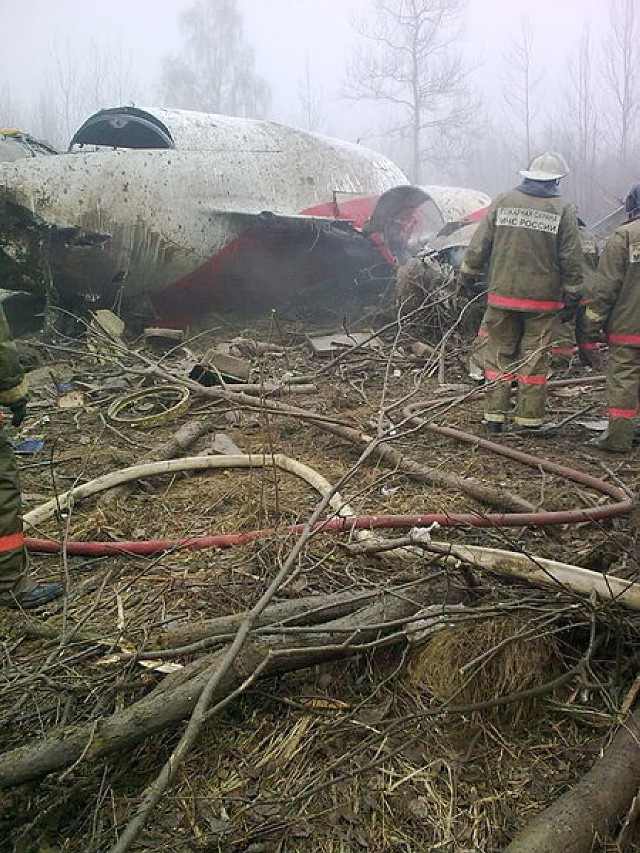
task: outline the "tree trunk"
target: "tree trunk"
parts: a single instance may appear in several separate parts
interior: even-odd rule
[[[93,761],[122,748],[132,746],[145,737],[177,723],[191,714],[200,694],[227,651],[226,647],[189,665],[185,669],[166,679],[151,692],[128,708],[107,718],[63,729],[57,733],[0,755],[0,789],[28,782],[82,761]],[[323,624],[323,630],[296,633],[291,636],[250,637],[231,667],[224,675],[213,698],[213,705],[241,686],[262,665],[262,678],[350,656],[360,651],[358,647],[378,640],[381,645],[399,642],[399,625],[382,625],[409,619],[428,603],[459,603],[464,595],[441,576],[421,584],[410,591],[390,589],[380,594],[376,602],[354,614]]]
[[[315,595],[279,602],[269,606],[255,619],[252,627],[256,628],[271,625],[276,627],[284,623],[288,626],[313,625],[337,619],[364,607],[381,594],[377,589],[366,591],[336,593],[329,595]],[[149,648],[154,649],[173,648],[236,632],[245,618],[246,613],[237,613],[194,623],[190,621],[167,629],[154,638]],[[408,585],[406,592],[411,596],[411,589]]]
[[[640,708],[637,708],[621,726],[602,756],[581,780],[539,815],[529,822],[515,840],[506,848],[504,853],[591,853],[595,841],[603,839],[622,817],[640,788]]]

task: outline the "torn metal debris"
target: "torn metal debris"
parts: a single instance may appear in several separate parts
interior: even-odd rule
[[[373,332],[359,332],[345,333],[338,332],[309,338],[307,340],[313,354],[317,356],[328,356],[355,347],[366,349],[380,349],[383,343],[377,338]]]
[[[251,369],[251,364],[249,360],[230,355],[220,351],[216,348],[208,350],[190,372],[189,377],[205,386],[219,385],[226,382],[237,383],[244,383],[248,381]]]

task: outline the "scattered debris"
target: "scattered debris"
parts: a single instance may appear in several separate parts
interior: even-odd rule
[[[14,451],[18,454],[32,454],[37,453],[44,449],[44,442],[39,439],[32,438],[28,439],[25,439],[13,442]]]
[[[413,355],[417,358],[423,360],[430,358],[435,354],[436,348],[422,341],[415,340],[411,343],[410,348]]]
[[[93,318],[87,327],[86,342],[88,348],[95,353],[100,363],[113,360],[115,356],[114,343],[122,345],[122,338],[125,328],[124,322],[109,309],[100,309],[93,312]]]
[[[61,381],[59,377],[64,376],[68,369],[66,365],[55,363],[48,365],[42,366],[26,372],[25,377],[29,385],[30,389],[39,389],[49,386],[56,385]]]
[[[251,369],[251,361],[211,349],[206,352],[199,363],[195,364],[188,377],[207,387],[228,383],[242,383],[248,381]]]
[[[72,390],[60,395],[57,400],[57,406],[61,409],[73,409],[82,408],[86,403],[85,395],[80,390]]]
[[[190,402],[190,392],[185,386],[165,386],[150,387],[114,401],[107,409],[107,416],[111,422],[117,425],[146,429],[157,426],[171,420],[186,411]]]
[[[229,343],[229,354],[242,357],[257,358],[269,353],[276,354],[282,354],[283,347],[278,345],[262,341],[258,341],[247,338],[238,337]]]
[[[597,419],[599,420],[584,421],[580,420],[575,422],[581,426],[582,426],[588,430],[598,432],[603,432],[607,429],[608,423],[608,419]]]
[[[217,453],[229,455],[242,455],[244,452],[226,433],[216,433],[212,445],[212,449]]]
[[[552,396],[555,421],[566,424],[551,443],[528,434],[508,434],[498,455],[482,435],[481,403],[465,381],[465,338],[453,337],[444,357],[448,382],[438,395],[437,378],[411,360],[411,337],[395,326],[374,333],[380,347],[337,345],[320,361],[294,321],[281,320],[276,337],[267,321],[242,337],[268,346],[228,353],[260,364],[260,385],[201,385],[185,378],[185,347],[154,357],[152,349],[114,343],[105,359],[77,344],[34,396],[32,426],[48,451],[21,458],[25,517],[40,540],[30,539],[35,577],[67,580],[67,600],[32,617],[0,610],[5,682],[0,695],[0,782],[22,787],[0,793],[0,834],[18,849],[37,848],[110,849],[123,838],[161,765],[177,753],[168,797],[147,817],[139,843],[156,849],[193,847],[232,850],[301,848],[484,850],[507,849],[528,821],[576,783],[631,708],[640,626],[637,605],[638,527],[628,490],[638,493],[637,450],[609,471],[589,449],[575,415],[588,403],[603,415],[602,385],[581,382],[580,398]],[[187,342],[198,364],[228,341],[228,328]],[[624,828],[611,824],[610,840],[634,835],[635,814],[626,794],[620,798]],[[191,411],[162,417],[179,399],[152,395],[188,385]],[[105,417],[111,409],[125,418],[160,415],[151,434]],[[300,459],[323,476],[319,500],[314,484],[291,474]],[[126,472],[134,479],[96,498],[91,491]],[[60,364],[62,348],[34,342],[43,360]],[[214,737],[191,738],[224,707]],[[55,402],[79,391],[86,401],[81,408],[59,408]],[[395,540],[383,529],[402,517],[409,535]],[[226,471],[225,456],[250,457],[250,465]],[[39,543],[53,543],[62,553],[48,555]],[[175,463],[148,467],[147,460],[175,459]],[[443,347],[429,336],[436,363]],[[560,515],[554,528],[535,522]],[[575,467],[581,480],[566,479]]]
[[[172,348],[181,344],[187,338],[184,329],[174,328],[152,327],[146,327],[143,332],[143,336],[146,343],[160,350]]]
[[[313,354],[319,356],[328,356],[352,348],[376,350],[381,348],[381,341],[376,337],[374,333],[360,332],[346,333],[336,332],[334,333],[308,338],[308,343]]]

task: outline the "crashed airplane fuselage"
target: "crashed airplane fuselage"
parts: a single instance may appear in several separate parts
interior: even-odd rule
[[[353,290],[380,290],[388,280],[395,256],[401,256],[413,231],[425,228],[417,207],[428,197],[422,189],[409,186],[403,173],[384,156],[352,144],[269,122],[179,111],[119,108],[99,111],[75,133],[68,154],[0,164],[0,273],[5,288],[55,296],[66,309],[79,314],[88,308],[107,307],[141,320],[154,317],[175,325],[193,325],[211,310],[238,309],[258,310],[294,301],[320,288],[334,308]]]
[[[365,266],[385,263],[379,245],[356,228],[371,216],[376,199],[388,189],[407,182],[401,171],[385,158],[366,149],[268,122],[168,111],[103,111],[102,119],[86,123],[74,137],[73,145],[116,145],[118,150],[76,150],[59,156],[0,164],[0,242],[5,288],[33,291],[51,287],[65,306],[80,311],[84,307],[115,307],[130,315],[152,315],[185,324],[201,317],[205,311],[227,306],[257,308],[277,304],[321,281],[350,280]]]

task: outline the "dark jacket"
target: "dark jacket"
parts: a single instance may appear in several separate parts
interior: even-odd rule
[[[16,348],[13,342],[4,311],[0,304],[0,405],[7,406],[19,400],[26,398],[28,394],[28,385],[25,379]]]
[[[552,311],[561,309],[567,301],[576,301],[581,291],[583,272],[583,258],[576,215],[573,206],[560,197],[538,197],[527,194],[517,188],[504,193],[492,202],[488,214],[475,232],[465,255],[461,271],[469,275],[479,275],[488,261],[488,303],[495,307],[521,311]]]
[[[607,241],[599,262],[592,289],[592,299],[587,308],[587,317],[590,321],[602,323],[609,343],[640,347],[640,218],[615,230]]]

